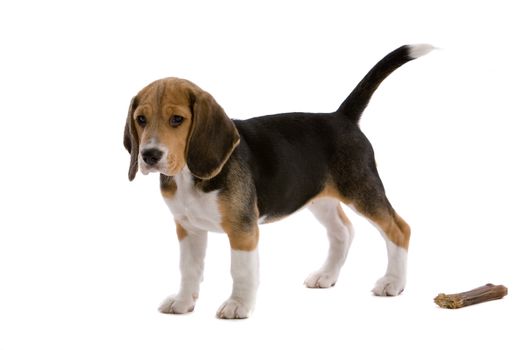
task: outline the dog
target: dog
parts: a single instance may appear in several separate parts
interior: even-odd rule
[[[335,285],[354,235],[352,225],[342,209],[341,202],[371,221],[379,230],[386,242],[388,259],[386,274],[378,280],[372,291],[377,296],[395,296],[404,291],[406,280],[407,255],[410,237],[410,227],[396,212],[388,200],[377,170],[372,146],[358,126],[361,115],[378,86],[391,73],[402,65],[431,51],[433,46],[422,44],[402,46],[388,54],[370,70],[334,113],[288,113],[241,120],[231,120],[212,96],[188,80],[172,78],[158,80],[146,86],[131,100],[124,132],[124,146],[130,152],[129,181],[133,180],[139,168],[143,174],[160,172],[160,191],[175,220],[180,249],[180,263],[181,279],[179,292],[168,297],[158,309],[163,313],[182,314],[194,311],[202,278],[208,231],[227,233],[231,249],[232,295],[218,308],[217,317],[227,319],[247,318],[254,307],[259,280],[258,225],[281,219],[306,206],[327,230],[329,241],[328,256],[322,267],[304,280],[308,288],[327,288]]]

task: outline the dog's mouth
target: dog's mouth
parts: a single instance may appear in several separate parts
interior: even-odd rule
[[[156,165],[150,166],[152,165],[143,164],[141,161],[140,168],[141,172],[143,175],[147,175],[150,173],[161,172],[162,174],[162,170]]]
[[[140,170],[143,175],[147,175],[151,173],[159,173],[168,176],[173,176],[179,173],[182,170],[178,168],[180,167],[165,165],[158,164],[154,165],[149,165],[141,161],[139,165]]]
[[[139,159],[139,166],[140,170],[143,175],[147,175],[150,173],[158,173],[156,172],[164,173],[168,172],[167,167],[164,161],[160,161],[153,164],[148,164],[148,162],[143,159]]]

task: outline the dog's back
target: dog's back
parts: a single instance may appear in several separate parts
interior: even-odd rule
[[[371,97],[382,81],[396,69],[405,63],[430,51],[433,47],[426,45],[405,45],[393,51],[376,64],[361,81],[334,113],[287,113],[233,121],[241,137],[240,145],[234,153],[238,153],[250,169],[257,191],[258,208],[261,217],[265,216],[268,221],[289,215],[302,207],[311,199],[326,192],[330,192],[349,201],[361,200],[361,196],[369,196],[372,189],[377,201],[383,191],[383,187],[376,170],[373,150],[370,143],[358,127],[358,122]]]

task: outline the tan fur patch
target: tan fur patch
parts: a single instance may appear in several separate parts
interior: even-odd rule
[[[350,201],[342,195],[341,194],[331,179],[328,179],[322,191],[313,198],[312,199],[312,200],[316,198],[329,197],[337,199],[342,202],[346,204],[348,204]]]
[[[188,234],[185,228],[177,222],[176,224],[176,228],[177,236],[179,240],[180,241],[181,241],[188,236]]]
[[[351,223],[350,221],[346,215],[341,205],[339,204],[337,208],[338,215],[342,222],[346,225],[350,225]]]
[[[228,189],[219,195],[218,202],[219,210],[221,214],[221,226],[228,235],[230,242],[231,248],[236,250],[251,251],[257,247],[259,235],[259,231],[257,221],[259,216],[255,196],[250,196],[251,188],[249,185],[249,178],[240,164],[232,160],[228,176],[228,180],[229,185]]]
[[[259,235],[259,231],[256,219],[256,213],[253,213],[255,219],[251,222],[242,222],[244,218],[240,211],[243,207],[242,200],[235,196],[232,197],[219,199],[219,210],[222,217],[221,226],[227,234],[229,238],[231,248],[236,250],[251,251],[257,247]]]
[[[369,217],[375,224],[379,226],[391,242],[398,246],[403,248],[408,249],[411,233],[410,226],[396,213],[381,216]]]
[[[401,236],[399,240],[398,238],[398,243],[394,242],[395,244],[408,250],[410,238],[411,236],[411,230],[409,225],[396,213],[394,219],[396,223],[396,225],[399,229],[401,232]]]
[[[172,198],[175,194],[177,190],[177,186],[175,180],[171,177],[161,174],[160,187],[162,196],[165,198]]]
[[[233,234],[228,233],[231,248],[234,250],[248,251],[252,251],[257,248],[259,235],[259,230],[257,225],[255,225],[253,232],[247,233],[231,233]]]
[[[391,241],[396,245],[403,248],[408,249],[410,237],[411,234],[409,225],[396,213],[392,213],[385,211],[381,212],[381,214],[372,215],[359,208],[355,208],[358,212],[366,217],[380,227],[387,237]],[[340,194],[336,187],[331,180],[328,180],[324,188],[314,199],[318,197],[330,197],[335,198],[348,205],[353,205],[352,201]],[[346,224],[350,223],[341,206],[337,208],[340,219]]]

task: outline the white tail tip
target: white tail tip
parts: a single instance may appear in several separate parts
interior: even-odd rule
[[[426,54],[435,49],[435,47],[431,45],[427,44],[418,44],[416,45],[410,45],[409,52],[410,57],[414,59],[418,58]]]

